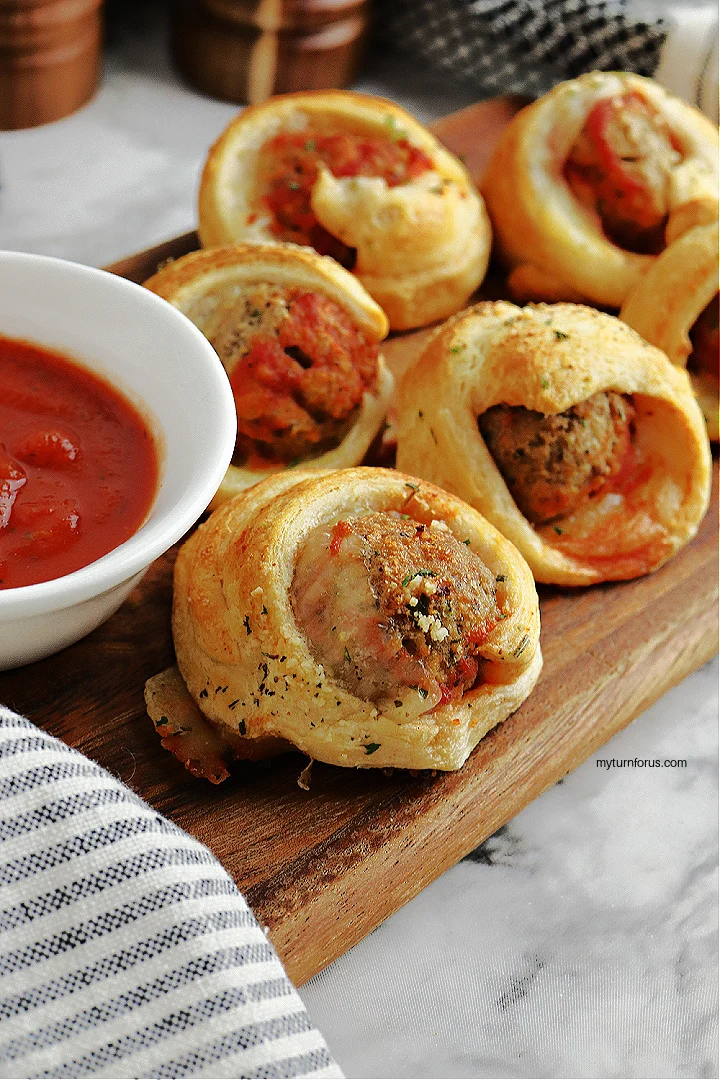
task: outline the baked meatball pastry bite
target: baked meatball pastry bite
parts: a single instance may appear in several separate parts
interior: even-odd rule
[[[388,316],[392,330],[418,327],[459,311],[485,276],[490,250],[490,229],[484,206],[464,166],[406,111],[383,99],[339,90],[286,94],[243,110],[212,147],[203,173],[199,195],[199,234],[205,247],[240,241],[287,241],[311,246],[351,269]]]
[[[523,553],[538,581],[574,586],[635,577],[656,569],[694,536],[709,502],[711,457],[703,420],[685,373],[616,318],[586,307],[566,304],[518,307],[506,302],[483,302],[438,329],[399,387],[397,419],[398,467],[441,485],[476,507]]]
[[[245,245],[195,252],[171,263],[146,282],[145,286],[170,302],[193,321],[214,346],[230,377],[238,418],[238,437],[233,461],[213,502],[214,506],[270,474],[302,463],[315,468],[341,468],[359,463],[383,425],[394,383],[378,349],[387,332],[387,318],[355,278],[332,260],[293,244]]]
[[[628,73],[594,72],[561,84],[516,115],[502,134],[481,185],[490,216],[499,254],[510,270],[508,284],[512,295],[520,300],[585,301],[604,307],[619,308],[634,285],[661,252],[692,226],[714,222],[718,216],[717,168],[718,142],[717,128],[699,112],[673,96],[652,80]]]
[[[173,630],[179,670],[192,698],[212,726],[231,737],[284,740],[318,760],[342,766],[458,769],[484,734],[514,711],[532,690],[541,669],[538,602],[530,569],[514,547],[474,510],[440,489],[392,470],[360,468],[334,472],[271,477],[218,508],[181,548],[174,573]]]
[[[687,368],[693,388],[706,420],[709,437],[716,442],[720,436],[718,411],[719,395],[718,273],[719,229],[717,222],[691,229],[662,253],[629,294],[620,312],[620,317],[646,340],[661,349],[673,363]]]

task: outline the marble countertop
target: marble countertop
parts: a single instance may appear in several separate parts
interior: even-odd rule
[[[300,992],[347,1077],[717,1077],[715,948],[716,912],[717,661],[686,679],[591,759],[535,802]],[[112,23],[103,85],[94,100],[77,114],[45,128],[0,134],[0,244],[5,248],[49,254],[100,265],[194,227],[196,180],[209,145],[237,110],[184,87],[167,60],[161,11],[134,4]],[[473,93],[380,60],[357,86],[395,99],[426,121],[470,103]],[[600,767],[595,758],[684,759],[685,767]]]

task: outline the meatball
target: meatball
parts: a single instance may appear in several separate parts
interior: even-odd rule
[[[377,377],[378,346],[368,341],[342,307],[324,295],[296,288],[288,289],[258,285],[246,292],[217,319],[210,339],[229,374],[238,416],[237,458],[246,460],[256,454],[265,460],[283,462],[310,457],[338,444],[350,428],[366,390],[374,389]]]
[[[634,407],[630,398],[608,390],[599,393],[560,414],[548,416],[521,406],[495,405],[479,417],[480,431],[519,508],[529,521],[536,525],[546,524],[573,513],[588,498],[599,492],[609,480],[620,472],[629,449],[633,433]]]
[[[339,521],[334,527],[320,526],[306,541],[298,557],[292,595],[296,618],[308,638],[313,654],[334,678],[358,697],[378,702],[403,696],[403,690],[414,689],[424,711],[461,695],[475,684],[480,673],[482,644],[502,616],[497,603],[495,578],[481,560],[451,533],[443,521],[426,525],[398,513],[375,512]]]
[[[659,113],[636,92],[600,101],[592,110],[568,157],[565,168],[566,179],[577,198],[597,211],[608,237],[626,250],[648,254],[658,254],[665,247],[665,227],[668,220],[671,170],[680,160],[680,154],[674,147],[671,134]]]

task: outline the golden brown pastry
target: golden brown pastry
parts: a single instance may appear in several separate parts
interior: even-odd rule
[[[673,363],[687,368],[695,392],[706,420],[709,437],[715,442],[720,437],[718,411],[719,392],[718,291],[718,222],[690,229],[661,254],[629,294],[620,312],[620,317],[646,340],[661,349]]]
[[[288,241],[310,246],[348,266],[386,312],[393,330],[417,327],[457,312],[484,278],[492,239],[484,205],[463,165],[406,111],[383,99],[344,91],[318,91],[282,95],[248,108],[234,120],[211,149],[203,174],[199,194],[199,234],[205,248],[239,241]]]
[[[163,747],[174,755],[193,775],[205,778],[214,783],[220,783],[230,775],[229,768],[233,760],[257,761],[295,749],[284,740],[270,736],[251,739],[240,734],[238,730],[220,729],[206,719],[189,693],[176,665],[150,678],[145,685],[145,698],[147,710]]]
[[[458,769],[481,737],[518,707],[534,686],[541,668],[538,603],[532,576],[520,554],[474,510],[441,490],[393,470],[358,468],[336,472],[284,474],[269,478],[218,508],[181,548],[175,568],[173,630],[179,669],[193,699],[210,725],[231,738],[286,740],[315,759],[342,766]]]
[[[317,255],[314,251],[287,244],[233,246],[196,252],[174,261],[145,282],[145,286],[173,304],[194,322],[215,348],[230,377],[238,416],[238,436],[235,454],[213,506],[275,472],[302,464],[315,468],[340,468],[360,463],[383,423],[394,384],[377,346],[387,333],[387,318],[355,278],[332,260]]]
[[[481,185],[492,223],[498,252],[510,271],[508,283],[512,295],[520,300],[585,301],[605,307],[620,307],[628,293],[660,253],[691,227],[718,220],[717,161],[718,131],[708,119],[649,79],[629,73],[594,72],[563,83],[518,114],[504,130]]]
[[[710,499],[710,453],[703,421],[686,374],[616,318],[576,304],[532,305],[522,309],[506,302],[485,302],[467,310],[438,329],[399,387],[397,419],[398,467],[441,485],[476,507],[522,552],[538,581],[574,586],[635,577],[656,569],[694,536]]]

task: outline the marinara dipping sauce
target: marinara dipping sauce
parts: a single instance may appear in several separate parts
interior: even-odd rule
[[[157,489],[159,474],[158,450],[147,424],[134,407],[110,384],[61,355],[23,341],[0,338],[0,588],[8,589],[58,578],[91,563],[132,536],[146,519]]]

